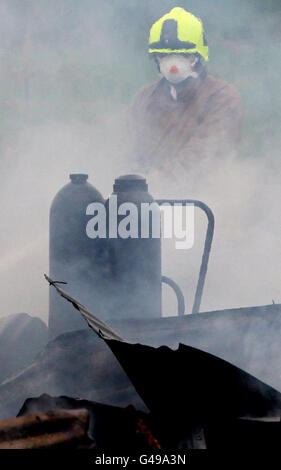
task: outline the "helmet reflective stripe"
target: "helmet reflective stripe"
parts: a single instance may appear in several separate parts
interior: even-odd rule
[[[178,22],[173,19],[168,19],[163,22],[161,32],[160,41],[156,42],[150,44],[150,49],[154,48],[161,49],[166,48],[177,49],[184,48],[188,50],[196,48],[196,44],[189,41],[182,41],[178,39]]]
[[[149,44],[149,53],[199,53],[207,62],[208,58],[208,48],[201,20],[196,17],[182,8],[176,7],[167,14],[154,23],[150,31]]]

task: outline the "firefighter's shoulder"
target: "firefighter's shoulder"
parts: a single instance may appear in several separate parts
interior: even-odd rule
[[[154,93],[158,87],[159,83],[159,80],[155,82],[151,83],[144,86],[140,88],[134,96],[130,104],[131,108],[139,108],[144,103],[151,98],[151,97]]]
[[[226,104],[234,106],[241,107],[241,97],[239,92],[237,88],[233,85],[220,78],[217,78],[211,75],[207,75],[205,83],[205,89],[206,99],[209,101],[215,102],[218,104]]]

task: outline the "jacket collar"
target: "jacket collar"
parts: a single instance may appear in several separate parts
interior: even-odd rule
[[[157,92],[163,93],[168,99],[177,103],[183,102],[186,103],[196,95],[204,82],[207,75],[206,69],[207,68],[203,67],[198,77],[194,78],[190,77],[185,80],[179,84],[173,85],[164,78],[161,79],[158,83],[155,90]],[[177,95],[177,99],[178,100],[174,101],[171,95],[171,84],[176,90]]]

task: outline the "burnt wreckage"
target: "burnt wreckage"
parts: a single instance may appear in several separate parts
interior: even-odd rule
[[[280,444],[281,386],[279,374],[281,307],[276,305],[199,313],[214,229],[214,217],[211,210],[202,202],[189,200],[158,200],[158,204],[192,204],[207,214],[208,224],[199,277],[191,315],[185,315],[185,301],[179,285],[161,274],[161,239],[153,237],[150,230],[147,238],[99,238],[92,240],[87,237],[85,228],[89,219],[87,207],[95,201],[108,211],[110,200],[105,201],[99,192],[87,182],[87,175],[71,175],[71,182],[58,193],[51,207],[50,220],[50,275],[45,277],[50,285],[49,344],[35,362],[15,379],[18,386],[23,383],[27,394],[18,409],[18,417],[0,422],[0,448],[87,448],[128,450],[203,449],[247,449],[259,446],[275,448]],[[115,180],[113,195],[117,198],[118,208],[123,203],[132,202],[138,207],[143,203],[154,203],[144,178],[136,175],[126,175]],[[163,282],[173,288],[178,301],[178,317],[161,317],[161,286]],[[37,378],[42,367],[45,376],[41,388],[31,388],[26,385],[31,376]],[[73,377],[60,358],[72,348]],[[13,394],[16,385],[8,381],[4,386],[4,395]],[[83,393],[86,374],[95,393]],[[93,364],[92,354],[103,358],[97,373]],[[97,334],[96,339],[89,348],[87,341],[94,335],[84,329],[87,325]],[[87,350],[90,359],[83,363],[83,374],[79,361]],[[261,353],[258,345],[262,335],[265,347]],[[46,375],[53,373],[52,367],[58,369],[48,382]],[[21,402],[19,395],[10,408]],[[118,360],[112,363],[108,351]],[[48,359],[53,353],[56,366]],[[48,390],[60,392],[51,397]],[[252,347],[242,347],[248,340]],[[118,215],[117,223],[126,214]],[[52,389],[51,382],[56,382],[56,387]],[[106,356],[99,356],[103,350]],[[35,395],[39,398],[26,398]],[[118,398],[114,401],[114,392]]]

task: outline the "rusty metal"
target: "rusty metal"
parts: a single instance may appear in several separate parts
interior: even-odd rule
[[[27,415],[0,421],[0,449],[41,449],[64,448],[76,449],[83,448],[91,448],[95,445],[93,439],[88,432],[89,424],[89,412],[85,409],[78,409],[76,410],[55,410],[42,413]]]
[[[137,427],[137,433],[139,433],[143,436],[144,436],[147,442],[148,446],[154,450],[161,450],[162,448],[159,442],[158,441],[154,436],[151,431],[144,422],[143,418],[139,418],[136,423]]]

